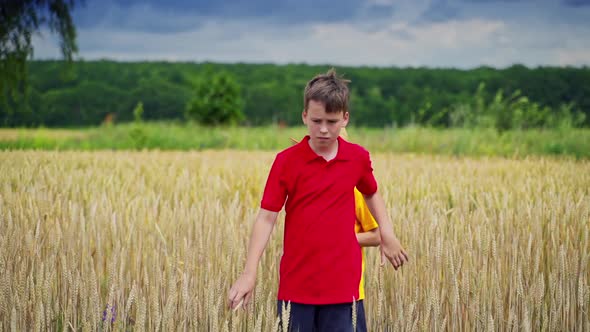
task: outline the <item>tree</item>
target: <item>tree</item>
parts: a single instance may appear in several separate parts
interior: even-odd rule
[[[27,71],[27,58],[33,54],[33,48],[31,44],[31,38],[43,25],[47,24],[52,32],[57,34],[60,39],[60,48],[65,59],[70,63],[73,55],[77,52],[76,33],[70,12],[74,6],[75,0],[0,0],[0,101],[5,103],[10,98],[14,99],[19,94],[25,92]]]
[[[43,95],[43,124],[49,126],[87,126],[100,125],[109,114],[114,114],[118,120],[120,114],[125,111],[131,114],[132,106],[125,105],[124,98],[128,95],[124,92],[101,82],[89,82],[85,81],[80,84],[69,88],[51,90]]]
[[[191,92],[189,88],[171,83],[158,77],[151,77],[149,78],[140,80],[136,88],[131,91],[131,95],[136,100],[141,100],[144,108],[143,119],[148,121],[153,120],[176,119],[182,119],[183,113],[190,98]],[[120,119],[124,120],[125,116]]]
[[[135,122],[137,123],[141,123],[143,120],[143,115],[144,111],[143,107],[143,103],[141,101],[137,103],[137,104],[133,111],[134,119]]]
[[[242,109],[244,104],[240,92],[240,87],[233,77],[226,73],[222,72],[216,74],[209,80],[202,79],[195,85],[195,97],[188,103],[186,111],[186,117],[206,125],[233,124],[240,122],[245,118]]]

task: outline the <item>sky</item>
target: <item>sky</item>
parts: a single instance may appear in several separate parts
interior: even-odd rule
[[[151,60],[237,63],[299,63],[346,66],[459,68],[466,69],[482,66],[502,68],[515,64],[530,66],[590,66],[590,0],[317,0],[173,0],[161,1],[85,0],[84,4],[76,6],[72,13],[77,29],[79,51],[78,57],[86,60],[107,59],[122,61]],[[60,58],[57,38],[45,29],[33,39],[34,59]]]

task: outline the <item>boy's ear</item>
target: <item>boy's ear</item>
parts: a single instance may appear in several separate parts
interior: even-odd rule
[[[307,111],[304,109],[302,112],[302,120],[305,126],[306,124],[307,126]]]
[[[349,112],[344,112],[343,117],[343,122],[342,127],[346,127],[349,121]]]

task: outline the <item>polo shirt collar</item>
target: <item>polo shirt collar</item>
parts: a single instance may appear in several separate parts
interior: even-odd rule
[[[307,163],[318,158],[323,158],[314,152],[311,148],[309,144],[310,136],[306,135],[298,144],[303,158]],[[336,157],[332,160],[341,160],[343,161],[352,159],[351,143],[346,141],[340,137],[338,137],[338,151]]]

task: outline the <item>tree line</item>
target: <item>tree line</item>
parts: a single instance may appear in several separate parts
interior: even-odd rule
[[[281,65],[267,64],[175,63],[161,62],[120,62],[104,61],[77,61],[65,67],[61,61],[35,61],[28,63],[28,84],[21,86],[20,93],[1,92],[5,98],[0,107],[0,126],[10,127],[31,126],[64,127],[95,126],[107,122],[129,122],[134,120],[134,111],[141,102],[143,120],[198,121],[207,124],[267,125],[271,123],[289,125],[300,124],[303,104],[303,89],[307,81],[315,75],[326,71],[330,66],[298,64]],[[351,81],[351,124],[370,127],[401,126],[415,124],[438,127],[495,127],[499,129],[569,126],[590,126],[590,68],[556,67],[528,68],[520,64],[503,69],[484,67],[469,70],[422,68],[335,67],[338,73]]]

